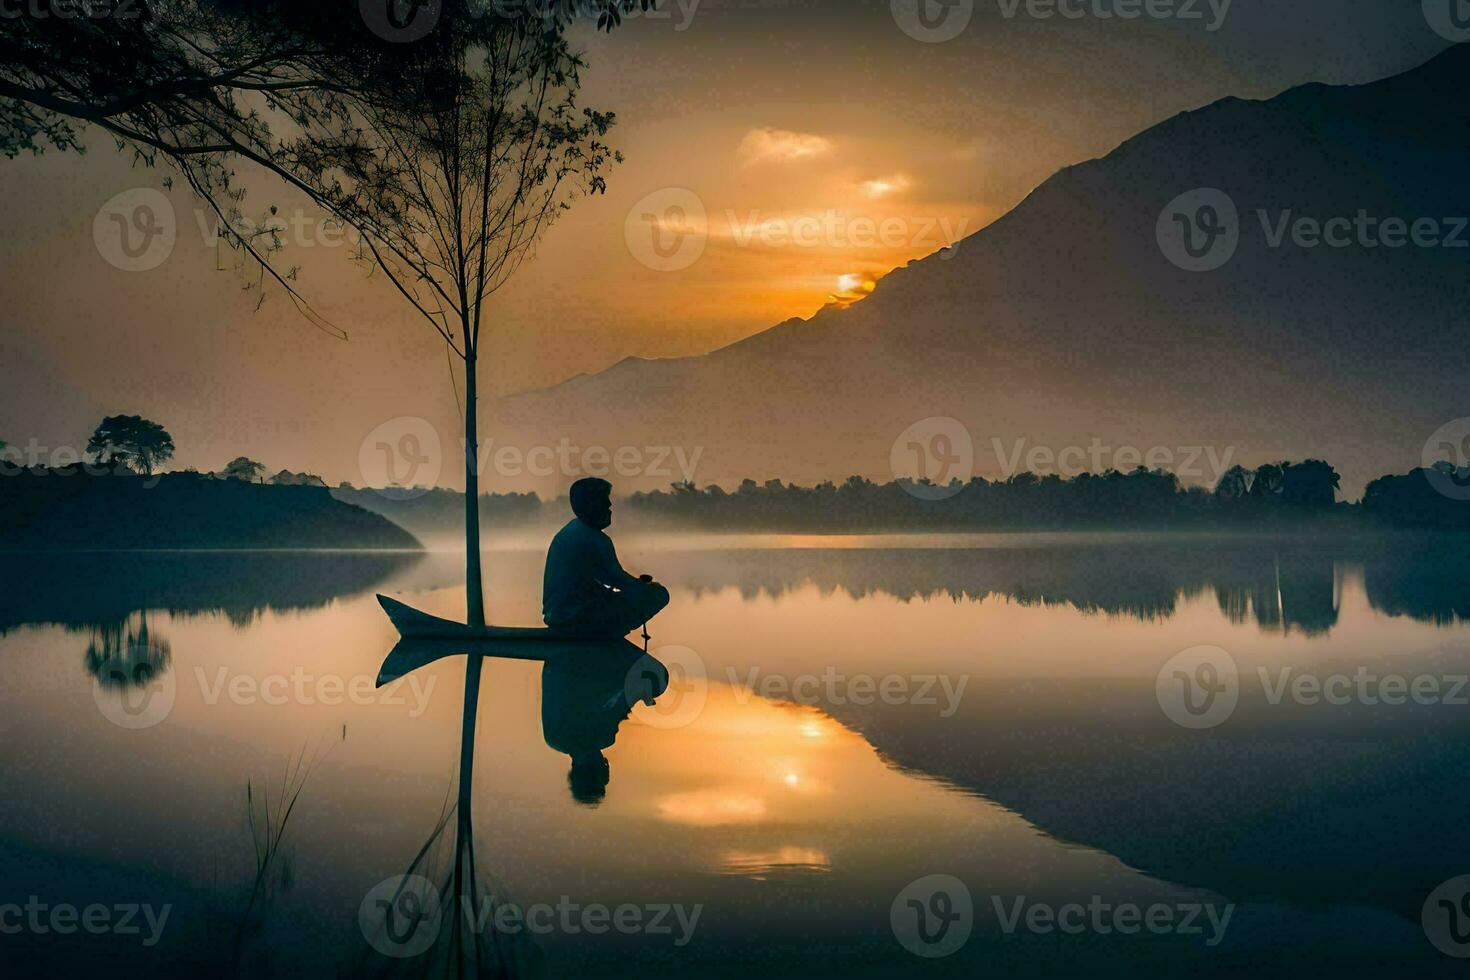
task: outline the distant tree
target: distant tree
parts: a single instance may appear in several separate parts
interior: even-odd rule
[[[1228,469],[1221,477],[1215,486],[1214,495],[1218,500],[1237,500],[1242,499],[1249,495],[1254,479],[1252,472],[1237,464]]]
[[[1274,499],[1280,495],[1284,466],[1288,464],[1274,464],[1268,463],[1256,468],[1250,491],[1250,497],[1258,499]]]
[[[110,416],[104,418],[89,439],[86,449],[97,457],[97,461],[103,465],[123,464],[145,475],[151,475],[154,467],[173,457],[175,446],[170,434],[158,423],[136,416]]]
[[[318,476],[308,473],[295,473],[284,469],[270,478],[269,483],[278,486],[307,486],[326,487],[325,481]]]
[[[1284,465],[1281,480],[1281,497],[1284,502],[1304,507],[1331,508],[1336,501],[1336,494],[1340,487],[1340,476],[1331,465],[1321,460],[1309,459],[1302,462]]]
[[[240,456],[230,461],[220,472],[220,476],[225,479],[236,480],[253,483],[259,481],[265,470],[265,466],[259,462],[244,456]]]

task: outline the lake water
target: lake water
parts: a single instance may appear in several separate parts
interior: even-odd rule
[[[624,565],[654,573],[673,593],[647,648],[668,670],[668,688],[649,705],[624,696],[648,662],[481,660],[467,807],[458,807],[468,656],[440,658],[379,690],[372,685],[397,636],[373,596],[379,592],[440,616],[463,618],[463,554],[105,554],[7,558],[0,612],[0,737],[7,763],[0,817],[0,949],[14,965],[107,968],[112,975],[377,975],[890,976],[1239,974],[1462,975],[1470,937],[1470,791],[1470,577],[1462,547],[1428,539],[1311,543],[1206,536],[993,535],[855,538],[741,537],[623,541]],[[490,619],[508,625],[538,623],[541,558],[536,534],[485,554]]]

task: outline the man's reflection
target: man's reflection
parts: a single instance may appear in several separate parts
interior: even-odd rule
[[[668,688],[668,671],[659,661],[625,640],[614,643],[566,647],[547,659],[542,674],[542,731],[548,746],[571,757],[568,781],[573,798],[584,805],[595,806],[605,797],[611,769],[603,752],[614,744],[619,727],[639,700],[649,705]]]

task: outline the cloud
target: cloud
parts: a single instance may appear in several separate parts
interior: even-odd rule
[[[904,192],[912,186],[912,180],[903,174],[894,174],[889,176],[876,178],[862,182],[861,187],[864,194],[871,199],[879,199]]]
[[[822,136],[768,128],[757,128],[747,133],[740,146],[739,153],[745,165],[767,162],[789,163],[811,159],[828,153],[832,147],[831,141]]]

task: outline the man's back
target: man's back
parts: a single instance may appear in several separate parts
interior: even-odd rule
[[[555,535],[548,551],[543,584],[543,615],[545,623],[555,626],[579,622],[599,609],[599,601],[605,597],[608,587],[624,587],[631,578],[618,563],[611,539],[603,532],[575,517]]]

